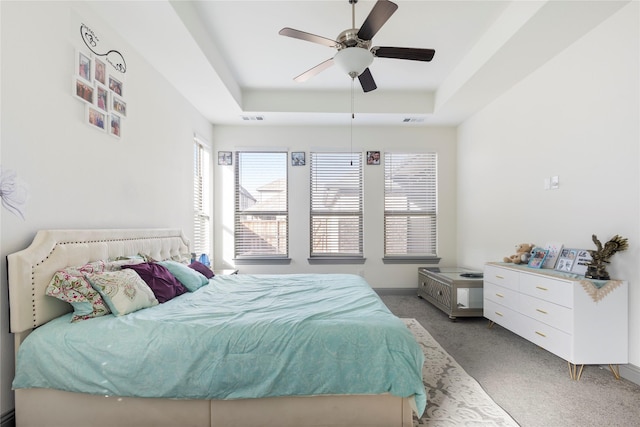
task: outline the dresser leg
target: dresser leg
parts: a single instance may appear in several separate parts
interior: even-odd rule
[[[487,325],[487,328],[490,329],[494,326],[495,322],[490,320],[489,321]]]
[[[615,365],[609,364],[610,371],[611,371],[614,376],[616,380],[620,380],[619,367],[619,365]]]
[[[578,369],[578,365],[570,364],[572,363],[568,362],[570,378],[573,380],[579,381],[583,372],[584,364],[580,365],[579,366],[579,371]]]

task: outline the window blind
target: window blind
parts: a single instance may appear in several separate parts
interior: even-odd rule
[[[237,152],[235,166],[236,175],[235,198],[235,258],[277,258],[288,257],[288,215],[287,152]]]
[[[194,208],[193,231],[193,250],[198,256],[204,253],[211,256],[210,234],[211,236],[210,197],[209,185],[210,181],[210,153],[197,138],[194,142]]]
[[[384,195],[384,246],[385,256],[437,256],[437,157],[435,153],[384,153],[385,178]]]
[[[310,227],[311,257],[363,256],[363,202],[362,157],[361,153],[343,153],[311,152],[310,156],[311,202]]]

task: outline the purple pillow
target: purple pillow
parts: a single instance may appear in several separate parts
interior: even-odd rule
[[[143,280],[151,289],[159,303],[163,303],[170,300],[179,295],[186,293],[187,290],[166,267],[155,263],[142,263],[138,264],[122,266],[123,269],[127,268],[136,271]]]
[[[215,276],[214,272],[205,265],[198,261],[194,261],[188,266],[191,268],[197,271],[203,275],[208,279],[210,279]]]

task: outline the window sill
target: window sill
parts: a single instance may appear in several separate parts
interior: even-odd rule
[[[389,257],[383,257],[383,263],[386,264],[438,264],[442,258],[438,257],[402,256],[391,256]]]
[[[364,264],[367,258],[361,257],[315,257],[313,258],[308,258],[308,263],[314,265],[318,265],[323,264],[321,265],[342,264]]]
[[[291,258],[234,258],[233,261],[235,265],[285,265],[291,263]]]

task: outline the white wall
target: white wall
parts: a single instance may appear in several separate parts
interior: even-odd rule
[[[38,229],[65,228],[106,228],[163,227],[182,228],[189,238],[192,232],[193,198],[193,132],[211,141],[211,125],[123,40],[85,4],[61,2],[21,2],[1,1],[1,10],[1,141],[0,150],[3,167],[14,170],[29,186],[30,194],[25,221],[5,211],[1,217],[1,257],[26,247]],[[128,104],[128,115],[122,126],[122,138],[118,140],[91,128],[84,123],[83,103],[71,95],[75,48],[80,46],[78,18],[82,20],[101,36],[102,40],[122,52],[127,62],[125,97]],[[0,363],[0,414],[13,408],[13,395],[10,390],[13,373],[13,341],[9,333],[6,273],[2,262],[0,297]]]
[[[384,166],[364,165],[364,246],[365,264],[335,265],[309,265],[307,260],[309,256],[309,161],[304,167],[289,167],[289,233],[290,237],[289,250],[292,264],[275,266],[257,265],[240,265],[240,271],[246,273],[271,273],[344,272],[362,274],[373,287],[392,288],[417,287],[417,267],[424,264],[383,264],[383,228]],[[442,259],[440,265],[456,265],[455,230],[455,215],[449,214],[456,211],[456,178],[455,174],[456,144],[456,133],[454,128],[390,127],[353,127],[353,150],[358,151],[421,151],[438,153],[438,183],[439,205],[438,229],[439,241],[438,254]],[[290,151],[305,151],[308,156],[313,147],[329,147],[350,151],[350,130],[348,126],[324,127],[272,127],[259,124],[251,127],[215,126],[214,131],[214,159],[218,150],[235,152],[239,148],[270,147],[281,147]],[[214,176],[215,217],[214,242],[214,264],[218,269],[233,265],[233,194],[234,188],[233,167],[216,165]]]
[[[639,108],[639,3],[634,1],[459,127],[458,158],[458,259],[462,263],[480,268],[486,261],[499,260],[513,252],[514,244],[529,241],[542,246],[549,241],[559,241],[570,247],[596,249],[590,238],[595,233],[603,243],[617,233],[629,239],[629,250],[614,255],[609,271],[612,276],[629,280],[629,354],[631,363],[640,367],[640,245]],[[560,178],[559,190],[544,190],[544,178],[556,175]]]

